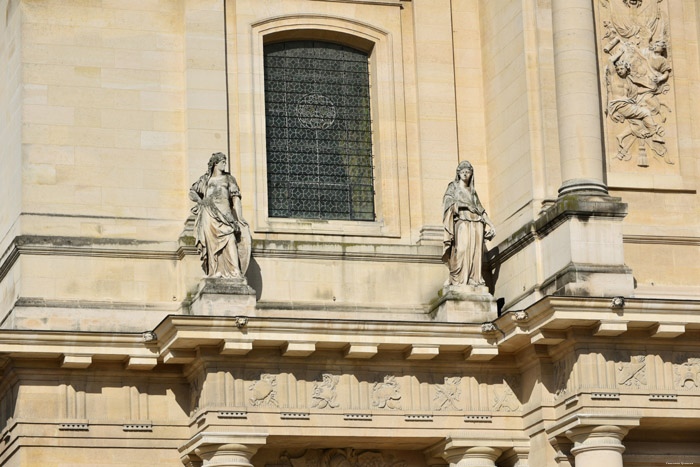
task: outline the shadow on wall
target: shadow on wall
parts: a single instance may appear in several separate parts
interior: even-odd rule
[[[261,297],[263,288],[262,278],[260,266],[257,262],[254,257],[252,257],[247,271],[246,272],[246,278],[249,284],[256,292],[256,301],[259,301]]]

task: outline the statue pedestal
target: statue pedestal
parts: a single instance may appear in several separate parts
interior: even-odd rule
[[[481,323],[494,320],[498,316],[496,300],[488,291],[487,286],[445,286],[438,292],[439,298],[432,306],[430,312],[431,317],[436,321],[448,322]]]
[[[250,314],[255,310],[256,300],[256,291],[243,279],[211,278],[205,278],[200,282],[198,290],[193,299],[190,306],[190,314],[195,315],[220,316],[233,316]]]

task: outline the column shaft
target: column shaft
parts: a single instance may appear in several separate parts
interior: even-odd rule
[[[562,184],[559,190],[560,195],[573,192],[592,192],[607,193],[607,189],[603,181],[603,143],[594,18],[592,9],[593,0],[557,0],[552,3],[555,77]]]

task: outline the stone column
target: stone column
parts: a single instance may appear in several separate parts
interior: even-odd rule
[[[599,425],[597,426],[587,425],[576,427],[566,431],[566,435],[574,444],[570,451],[574,456],[576,467],[623,467],[622,454],[625,448],[621,441],[628,432],[629,428],[611,425]]]
[[[450,467],[495,467],[495,462],[503,450],[496,448],[478,446],[476,447],[455,447],[446,449],[444,456],[449,463]]]
[[[247,444],[228,443],[226,444],[208,444],[200,446],[196,450],[197,455],[203,460],[202,467],[254,467],[250,460],[257,451],[259,446]]]
[[[266,433],[241,433],[219,432],[199,432],[179,449],[183,464],[188,467],[253,467],[251,460],[259,448],[265,445],[267,437]]]
[[[603,180],[603,145],[596,42],[592,0],[557,0],[552,2],[554,62],[562,184],[559,190],[560,196],[569,193],[581,192],[607,194],[607,188]]]

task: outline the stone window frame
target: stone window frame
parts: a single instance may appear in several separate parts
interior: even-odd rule
[[[400,194],[398,168],[399,162],[396,114],[393,39],[390,33],[382,29],[359,21],[345,18],[311,14],[274,17],[251,24],[253,68],[254,157],[255,165],[255,232],[334,235],[400,238]],[[266,129],[264,89],[264,44],[284,40],[316,40],[334,42],[367,52],[369,56],[370,82],[370,109],[372,120],[372,149],[374,169],[375,221],[324,220],[269,217],[268,210]]]

